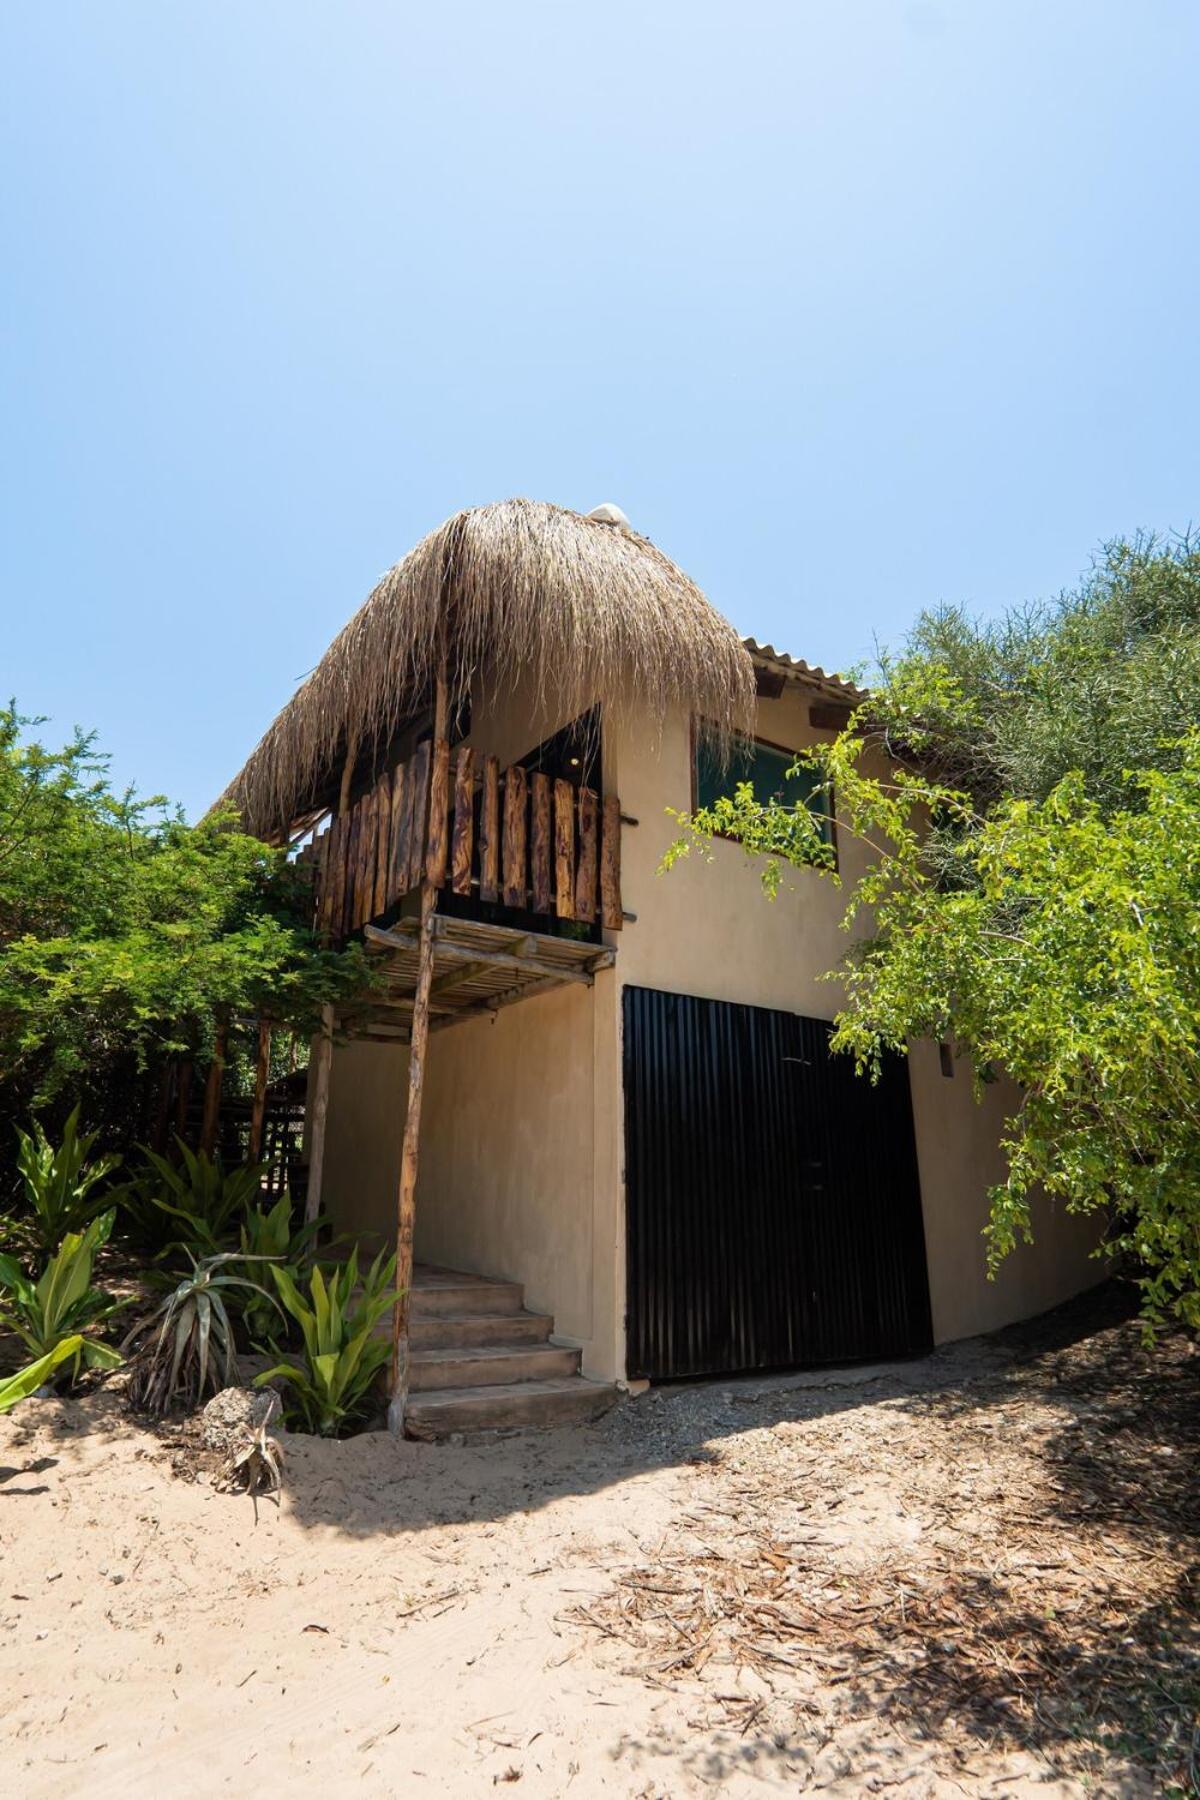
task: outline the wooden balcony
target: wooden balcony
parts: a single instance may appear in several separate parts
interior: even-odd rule
[[[514,765],[501,771],[498,759],[463,745],[453,753],[446,739],[424,742],[410,759],[382,777],[347,813],[336,819],[300,853],[299,861],[313,867],[315,928],[324,940],[335,945],[390,916],[428,879],[436,889],[514,914],[544,916],[547,921],[574,921],[615,931],[621,929],[620,854],[621,811],[619,799]]]

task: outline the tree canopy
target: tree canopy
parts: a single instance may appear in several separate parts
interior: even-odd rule
[[[873,694],[840,736],[800,757],[836,804],[840,832],[854,833],[870,848],[868,874],[846,900],[845,926],[870,915],[870,932],[830,974],[843,988],[833,1043],[869,1073],[883,1052],[924,1036],[953,1041],[981,1079],[997,1068],[1016,1079],[1022,1098],[1005,1125],[1006,1180],[991,1193],[990,1254],[995,1261],[1031,1230],[1030,1197],[1040,1188],[1076,1211],[1106,1216],[1111,1247],[1130,1253],[1140,1271],[1147,1322],[1174,1314],[1200,1325],[1200,554],[1187,539],[1169,545],[1146,538],[1109,546],[1081,587],[1049,606],[1021,609],[997,624],[976,623],[960,608],[924,614],[901,654],[884,660]],[[819,819],[807,806],[761,805],[747,784],[682,823],[668,863],[721,831],[761,858],[764,889],[775,895],[785,864],[808,864],[839,880]]]
[[[277,1023],[310,1030],[322,1005],[362,977],[360,953],[322,950],[313,938],[305,889],[288,856],[240,832],[231,813],[191,826],[161,799],[116,793],[92,737],[77,732],[64,747],[50,750],[30,735],[42,721],[23,717],[13,705],[0,709],[0,1086],[9,1112],[93,1092],[119,1067],[139,1066],[164,1053],[207,1053],[216,1017],[268,1011]]]

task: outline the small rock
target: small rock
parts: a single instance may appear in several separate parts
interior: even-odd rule
[[[229,1387],[217,1393],[204,1407],[201,1417],[202,1440],[206,1448],[224,1453],[241,1447],[276,1410],[278,1405],[278,1394],[271,1388],[257,1389],[241,1387]]]
[[[125,1580],[124,1574],[118,1573],[110,1575],[110,1580],[115,1585],[121,1585]]]

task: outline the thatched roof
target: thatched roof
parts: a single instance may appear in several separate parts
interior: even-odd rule
[[[350,745],[382,751],[403,721],[428,702],[441,629],[447,631],[452,684],[462,692],[478,669],[500,688],[519,676],[532,683],[533,699],[567,719],[599,702],[614,713],[634,703],[661,719],[672,705],[684,704],[725,736],[747,727],[753,716],[755,681],[752,661],[734,629],[687,576],[653,544],[626,526],[604,522],[546,503],[515,499],[460,512],[424,539],[386,574],[276,719],[222,797],[238,806],[246,829],[272,836],[326,797]]]

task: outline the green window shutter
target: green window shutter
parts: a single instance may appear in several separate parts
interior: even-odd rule
[[[789,774],[795,754],[757,742],[731,754],[728,764],[723,768],[711,744],[701,738],[696,749],[696,802],[698,810],[710,807],[722,796],[732,796],[738,785],[749,780],[756,800],[763,804],[776,800],[788,807],[804,805],[824,820],[824,835],[827,842],[831,840],[831,823],[828,796],[818,789],[816,772],[804,766]]]

